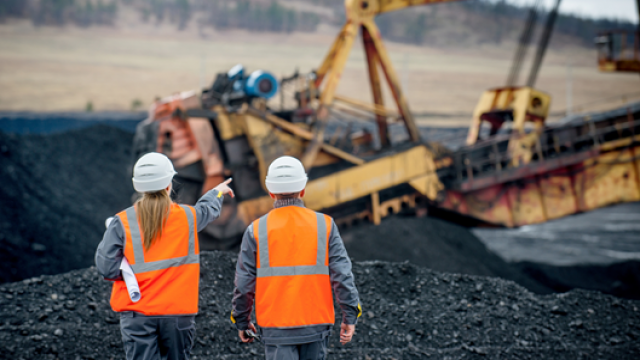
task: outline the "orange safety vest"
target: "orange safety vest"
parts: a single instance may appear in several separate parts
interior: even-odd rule
[[[112,309],[117,312],[134,311],[148,316],[157,315],[189,315],[198,313],[198,300],[200,268],[199,259],[199,247],[194,208],[184,205],[172,204],[169,216],[163,229],[161,237],[147,250],[144,249],[143,236],[139,225],[135,207],[131,207],[118,214],[126,235],[124,250],[124,254],[136,276],[140,289],[141,299],[135,303],[131,301],[124,281],[115,281],[112,288],[111,301]]]
[[[272,210],[268,214],[253,222],[253,230],[257,245],[257,272],[255,301],[256,319],[259,326],[269,328],[290,328],[324,324],[333,325],[335,318],[329,272],[328,243],[332,221],[330,217],[299,206],[287,206]]]

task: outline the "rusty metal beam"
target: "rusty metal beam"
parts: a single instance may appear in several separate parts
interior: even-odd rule
[[[368,103],[351,98],[340,95],[335,95],[333,100],[343,102],[352,106],[363,110],[372,112],[375,114],[380,115],[386,118],[399,116],[397,110],[388,109],[377,105]]]
[[[342,28],[339,34],[340,34],[334,41],[329,51],[323,60],[321,65],[316,72],[315,87],[319,88],[323,81],[327,73],[331,70],[333,62],[339,49],[341,49],[344,41],[344,37],[343,35],[347,30],[349,23],[346,23]]]
[[[310,141],[314,139],[314,134],[311,132],[281,119],[274,115],[267,113],[263,113],[250,107],[247,112],[263,119],[275,126],[299,137]],[[320,144],[319,149],[344,160],[357,165],[363,164],[366,162],[362,159],[323,142]],[[305,166],[308,170],[310,166]]]
[[[316,114],[316,126],[314,130],[314,135],[306,151],[302,156],[301,161],[306,168],[310,168],[324,142],[324,135],[328,113],[328,108],[331,104],[339,81],[345,66],[355,38],[357,35],[358,25],[347,21],[333,47],[325,59],[321,67],[321,77],[326,76],[326,72],[330,70],[327,81],[321,94],[319,107]],[[318,79],[315,83],[318,84]]]
[[[372,36],[370,37],[375,48],[376,55],[380,62],[381,67],[385,76],[390,89],[398,107],[398,110],[401,114],[411,141],[414,142],[420,142],[420,134],[409,108],[408,104],[400,86],[397,75],[393,67],[387,52],[381,39],[379,30],[372,18],[363,22],[363,25]]]
[[[369,76],[373,98],[376,107],[384,107],[383,97],[382,96],[380,80],[378,72],[378,66],[379,60],[377,56],[377,52],[373,41],[371,35],[365,26],[361,26],[364,46],[368,67]],[[390,146],[386,117],[376,112],[376,119],[381,147],[384,148]]]
[[[520,179],[530,176],[541,174],[563,167],[580,163],[588,159],[596,157],[600,152],[596,149],[591,150],[559,158],[549,159],[543,162],[530,164],[517,168],[503,169],[500,173],[496,172],[488,176],[477,177],[470,181],[465,181],[455,184],[455,189],[466,192],[486,188],[490,186]]]
[[[376,2],[380,3],[378,13],[382,13],[394,11],[408,7],[414,6],[435,4],[440,3],[454,2],[460,0],[385,0],[383,1],[379,0]]]

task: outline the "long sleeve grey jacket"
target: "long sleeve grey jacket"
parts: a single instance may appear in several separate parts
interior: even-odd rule
[[[330,279],[334,293],[341,310],[343,324],[356,324],[357,319],[361,312],[359,299],[352,272],[352,265],[345,248],[336,225],[333,221],[329,241],[329,265]],[[257,247],[252,224],[245,231],[242,241],[236,268],[234,296],[232,303],[232,317],[238,330],[247,330],[250,322],[255,296]],[[302,328],[282,329],[262,328],[262,338],[265,344],[282,345],[307,343],[321,340],[330,334],[331,327],[326,325],[319,325]],[[274,207],[289,206],[304,206],[302,201],[298,199],[294,201],[277,200]]]
[[[125,231],[119,217],[115,216],[107,228],[104,234],[103,239],[98,246],[95,256],[95,261],[98,272],[107,280],[113,281],[122,280],[121,274],[119,268],[124,256]],[[212,189],[202,196],[195,205],[197,231],[200,231],[220,216],[220,212],[222,208],[223,197],[218,195],[218,190]]]

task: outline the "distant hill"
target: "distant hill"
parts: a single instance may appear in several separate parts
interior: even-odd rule
[[[179,31],[191,25],[203,28],[212,27],[218,30],[233,29],[243,29],[259,32],[314,32],[320,24],[339,26],[344,22],[344,0],[338,0],[114,0],[1,0],[0,5],[0,21],[12,18],[30,18],[35,25],[116,26],[119,15],[124,8],[138,12],[141,22],[162,23],[172,23]],[[398,11],[380,16],[376,20],[383,36],[394,41],[421,45],[462,47],[491,43],[496,44],[517,39],[524,23],[528,9],[506,3],[506,1],[470,0],[458,2],[415,7],[408,11]],[[586,18],[568,14],[560,14],[556,24],[556,36],[564,43],[568,42],[589,47],[598,32],[606,29],[619,28],[633,30],[636,25],[626,21]],[[539,24],[543,23],[545,16],[539,16]]]
[[[477,0],[441,4],[419,7],[411,11],[400,11],[384,14],[376,20],[384,37],[398,41],[418,44],[447,45],[457,44],[464,45],[491,43],[499,44],[509,40],[515,41],[520,35],[530,8],[516,6],[509,4],[504,1],[487,1]],[[572,42],[578,45],[591,47],[594,39],[598,32],[609,29],[625,29],[634,30],[636,25],[631,23],[617,20],[584,18],[569,14],[560,14],[556,20],[554,35],[565,42]],[[542,31],[547,13],[539,14],[537,27],[538,31]]]

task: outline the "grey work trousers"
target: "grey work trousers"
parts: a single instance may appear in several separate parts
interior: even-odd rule
[[[266,360],[325,360],[327,357],[327,352],[329,337],[326,337],[319,341],[310,343],[294,345],[265,345],[265,350]]]
[[[123,343],[127,360],[148,360],[152,359],[175,360],[184,360],[189,359],[195,336],[195,316],[160,316],[156,317],[139,315],[131,312],[121,313],[120,325]]]

